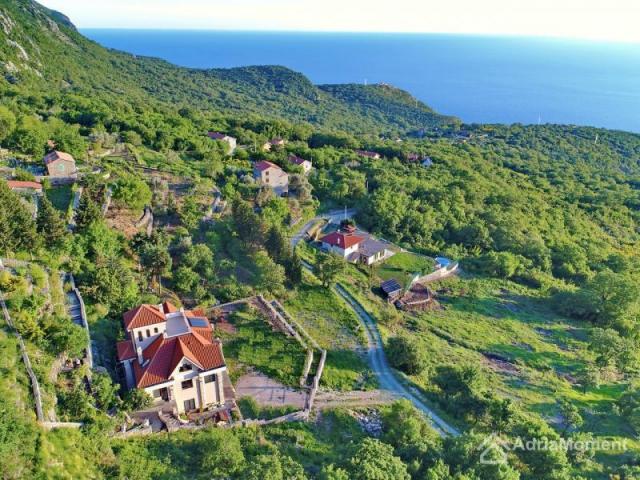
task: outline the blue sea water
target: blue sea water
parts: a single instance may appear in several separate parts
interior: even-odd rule
[[[272,64],[283,65],[306,74],[314,83],[385,82],[407,90],[439,112],[456,116],[467,122],[500,123],[558,123],[586,125],[640,132],[640,45],[538,38],[468,36],[461,35],[258,32],[83,29],[82,33],[105,46],[141,55],[159,57],[181,66],[204,68]]]

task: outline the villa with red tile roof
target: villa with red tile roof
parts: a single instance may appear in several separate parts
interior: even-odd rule
[[[67,153],[54,150],[48,153],[43,160],[49,176],[52,177],[71,177],[77,174],[74,157]]]
[[[253,170],[254,179],[261,184],[271,187],[277,195],[281,196],[288,193],[289,179],[288,174],[281,169],[278,165],[268,161],[255,162]]]
[[[308,160],[306,160],[295,155],[291,154],[288,158],[289,162],[298,166],[302,167],[303,171],[305,175],[309,173],[311,171],[312,167],[312,162]]]
[[[228,375],[221,342],[213,337],[213,328],[203,312],[198,310],[190,311],[177,308],[168,302],[158,305],[142,305],[125,313],[123,319],[127,339],[117,343],[117,356],[123,372],[127,388],[139,388],[150,394],[157,405],[166,405],[180,413],[222,406],[225,402],[224,385]]]
[[[228,135],[222,133],[216,132],[208,132],[208,136],[210,139],[225,142],[229,145],[229,154],[233,154],[237,146],[237,139]]]
[[[332,232],[320,239],[322,249],[328,252],[338,255],[349,262],[356,263],[360,262],[366,265],[371,265],[392,256],[395,253],[390,249],[388,244],[377,240],[367,233],[356,231],[353,227]]]

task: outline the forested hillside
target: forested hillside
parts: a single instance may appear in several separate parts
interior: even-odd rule
[[[133,107],[141,107],[151,101],[158,104],[211,109],[226,113],[257,114],[264,118],[276,118],[307,122],[323,127],[361,133],[399,132],[455,122],[451,118],[440,116],[421,103],[407,101],[408,94],[399,91],[390,93],[375,86],[369,87],[361,86],[335,90],[318,88],[302,75],[282,67],[253,67],[230,69],[194,70],[179,68],[157,59],[138,57],[125,53],[107,50],[80,35],[66,17],[49,11],[31,0],[14,1],[3,0],[0,4],[0,19],[4,34],[0,39],[4,89],[11,85],[14,90],[29,88],[31,93],[58,90],[63,94],[63,103],[75,94],[91,96],[95,109],[105,108],[99,104],[118,99]],[[359,100],[362,95],[371,99],[365,105]],[[388,108],[388,101],[395,104],[393,108]]]
[[[640,479],[640,395],[640,261],[640,135],[575,126],[466,125],[437,113],[408,94],[387,85],[314,85],[302,75],[277,65],[221,70],[193,70],[105,49],[81,36],[66,17],[29,0],[0,0],[0,258],[9,261],[0,275],[0,287],[40,382],[46,418],[83,423],[80,429],[47,431],[36,423],[30,384],[13,329],[0,315],[0,390],[7,404],[0,407],[0,476],[4,478],[172,478],[444,480]],[[169,301],[187,308],[203,307],[214,316],[220,304],[255,295],[280,300],[329,353],[320,388],[330,395],[346,394],[357,406],[323,409],[308,422],[153,434],[139,439],[115,438],[122,425],[150,401],[139,391],[120,388],[115,343],[125,337],[121,315],[134,306]],[[220,329],[232,376],[254,369],[296,386],[305,351],[293,347],[248,309]],[[323,211],[354,211],[356,226],[392,243],[396,255],[375,265],[351,264],[317,250],[316,238]],[[408,401],[379,406],[356,401],[380,386],[370,359],[362,311],[369,315],[399,382],[462,434],[441,439],[426,418]],[[432,271],[435,256],[445,256],[462,266],[457,277],[429,284],[433,302],[423,311],[404,311],[385,299],[379,284],[392,278],[402,283]],[[625,441],[626,449],[608,452],[558,450],[510,452],[504,463],[481,463],[478,448],[491,433],[506,441],[523,438],[581,441]],[[32,182],[44,173],[43,155],[54,147],[75,157],[79,174],[75,185],[55,185],[44,175],[35,214],[33,197],[5,181]],[[88,386],[86,366],[60,367],[83,354],[88,338],[64,308],[72,274],[83,297],[98,368]],[[282,197],[256,179],[253,168],[266,160],[289,175],[288,194]],[[283,412],[245,402],[251,414],[266,418]],[[235,137],[237,148],[206,134],[214,131]],[[313,163],[306,173],[298,160]]]

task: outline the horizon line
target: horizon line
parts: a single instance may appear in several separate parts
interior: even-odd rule
[[[78,31],[89,30],[134,31],[159,31],[182,32],[211,32],[244,33],[281,34],[287,33],[306,34],[317,34],[382,35],[445,36],[473,37],[538,40],[561,41],[584,43],[613,44],[634,46],[640,45],[640,41],[576,36],[544,35],[508,33],[468,32],[438,32],[416,31],[376,31],[354,30],[306,30],[284,29],[259,29],[200,27],[148,27],[126,26],[92,26],[80,27],[76,26]]]

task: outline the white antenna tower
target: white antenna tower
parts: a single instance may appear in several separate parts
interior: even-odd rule
[[[538,118],[538,125],[541,125],[541,116],[539,113]]]
[[[364,85],[367,86],[368,84],[368,80],[366,77],[364,80]]]
[[[596,133],[595,142],[594,140],[594,145],[597,145],[599,139],[599,135],[600,134]]]

